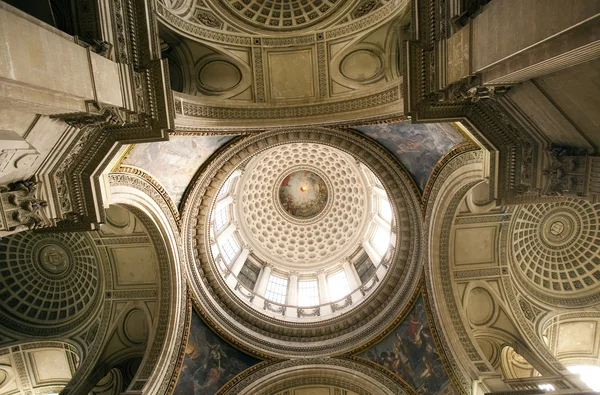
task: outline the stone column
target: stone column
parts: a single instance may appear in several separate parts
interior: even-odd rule
[[[388,197],[384,189],[378,186],[373,186],[372,190],[373,190],[374,193],[380,197],[384,198],[384,199],[388,200]]]
[[[343,268],[347,278],[349,287],[351,292],[355,290],[362,285],[359,277],[353,264],[348,261],[347,261],[343,263]]]
[[[248,257],[250,252],[248,249],[243,249],[233,263],[230,269],[230,273],[227,278],[227,282],[230,287],[235,288],[237,281],[237,276],[240,272]]]
[[[287,300],[289,301],[286,303],[292,306],[297,306],[298,302],[298,273],[296,272],[290,272],[289,278],[288,293]]]
[[[383,228],[388,230],[389,232],[391,229],[391,224],[386,221],[377,214],[375,214],[373,218],[375,223]]]
[[[382,256],[371,246],[369,241],[365,241],[363,244],[363,249],[364,247],[365,251],[371,260],[373,264],[377,267],[379,264],[382,258]]]
[[[330,302],[330,298],[327,283],[326,276],[324,271],[318,271],[317,274],[318,285],[319,295],[319,302],[321,305],[320,310],[321,308],[321,316],[327,315],[331,314],[331,307],[326,304]]]
[[[291,307],[287,307],[285,316],[297,318],[298,293],[298,272],[290,272],[288,281],[289,281],[288,285],[287,304]]]
[[[233,196],[229,195],[224,198],[220,200],[219,199],[215,205],[215,212],[219,211],[221,208],[225,207],[234,202]]]
[[[218,243],[221,243],[225,240],[237,230],[237,226],[234,222],[230,222],[228,226],[222,231],[218,234],[217,239]]]
[[[474,19],[467,22],[465,26],[448,39],[448,52],[447,67],[448,85],[472,74],[481,73],[483,84],[490,85],[514,84],[564,69],[600,56],[598,45],[600,41],[600,31],[597,27],[600,21],[600,1],[563,0],[498,0],[490,2]]]
[[[317,277],[318,281],[319,299],[319,303],[322,304],[329,303],[330,301],[329,293],[327,285],[326,275],[323,271],[319,271]]]
[[[267,264],[267,265],[263,266],[258,278],[257,285],[255,289],[257,294],[262,296],[264,297],[267,287],[269,279],[271,274],[272,268],[271,266]]]

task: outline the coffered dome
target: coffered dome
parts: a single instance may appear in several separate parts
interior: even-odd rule
[[[250,246],[262,259],[290,270],[302,270],[323,268],[351,253],[361,244],[365,229],[367,213],[371,205],[368,194],[368,185],[364,174],[356,160],[340,150],[319,144],[298,143],[275,147],[255,157],[248,163],[237,187],[236,209],[239,214],[240,228]]]
[[[263,29],[276,30],[290,30],[301,29],[318,24],[322,24],[325,20],[337,14],[344,4],[352,1],[346,0],[227,0],[223,2],[228,10],[228,11],[244,22]]]
[[[238,140],[211,161],[198,176],[184,203],[183,218],[193,291],[208,320],[237,336],[256,353],[270,355],[329,354],[352,346],[354,337],[374,334],[392,323],[409,304],[418,282],[420,243],[419,203],[411,180],[399,163],[372,141],[355,132],[324,129],[264,132]],[[342,333],[334,328],[345,328]]]

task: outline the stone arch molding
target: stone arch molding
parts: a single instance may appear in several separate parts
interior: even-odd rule
[[[180,264],[181,254],[181,244],[177,227],[177,219],[173,213],[171,202],[160,186],[146,175],[138,171],[134,174],[125,172],[110,174],[104,186],[111,188],[103,193],[110,198],[109,203],[130,212],[139,220],[146,232],[145,237],[138,234],[124,235],[133,246],[142,242],[151,247],[154,265],[150,270],[154,270],[155,276],[150,280],[144,280],[132,288],[125,287],[117,280],[113,280],[112,286],[104,292],[106,299],[103,307],[96,338],[90,348],[90,353],[62,393],[88,393],[97,383],[100,387],[105,384],[103,378],[115,368],[124,364],[131,368],[127,375],[120,378],[130,391],[158,394],[168,393],[171,376],[176,375],[186,318],[186,288]],[[115,228],[115,235],[106,241],[98,240],[100,244],[121,243],[118,233],[129,225],[123,223],[122,227]],[[132,356],[140,359],[139,367],[131,365]],[[109,215],[107,219],[111,224],[120,222]],[[143,324],[146,328],[146,334],[138,327]]]
[[[172,209],[171,199],[155,180],[143,172],[137,171],[136,174],[128,173],[109,174],[111,203],[118,204],[131,208],[137,214],[146,218],[146,226],[153,240],[161,250],[158,257],[160,268],[160,300],[159,313],[156,317],[155,332],[148,336],[148,347],[138,370],[129,389],[152,393],[161,394],[167,392],[170,384],[170,378],[175,375],[180,357],[180,349],[184,341],[184,332],[187,313],[186,296],[187,292],[183,269],[185,259],[178,227],[178,219]],[[135,306],[129,312],[139,311],[150,326],[149,312],[141,306]]]
[[[323,356],[348,352],[369,340],[390,326],[396,318],[409,308],[411,298],[417,290],[420,272],[421,228],[418,194],[409,175],[399,162],[371,139],[352,131],[317,128],[282,130],[259,133],[239,139],[215,157],[195,178],[190,187],[190,192],[183,203],[182,222],[185,250],[188,260],[187,271],[192,293],[202,315],[215,329],[229,341],[254,354],[266,357],[290,357]],[[318,143],[341,149],[363,163],[380,178],[391,201],[398,224],[396,246],[388,276],[381,280],[383,284],[363,303],[347,314],[320,322],[284,324],[280,321],[260,314],[237,297],[225,284],[214,263],[210,259],[208,230],[211,214],[210,209],[219,189],[229,175],[242,167],[253,155],[275,146],[295,142]]]
[[[512,249],[522,245],[511,240],[511,235],[515,235],[515,221],[523,218],[538,227],[551,229],[552,221],[564,222],[564,229],[557,225],[554,236],[556,243],[567,245],[572,239],[570,234],[563,235],[560,231],[568,228],[572,219],[559,213],[559,206],[573,206],[569,201],[512,207],[497,207],[486,203],[484,211],[473,205],[474,188],[485,188],[485,153],[481,151],[470,151],[457,156],[444,165],[434,182],[427,204],[425,218],[426,251],[425,256],[425,275],[428,293],[432,299],[433,320],[440,331],[441,348],[452,372],[465,393],[472,393],[472,380],[483,380],[502,377],[500,365],[502,347],[511,346],[545,377],[564,377],[569,374],[548,348],[539,333],[540,317],[544,312],[539,304],[540,300],[524,286],[509,255]],[[460,232],[488,233],[489,237],[480,239],[489,246],[463,249],[458,241]],[[578,301],[577,297],[590,295],[585,286],[579,291],[573,291],[573,299],[564,298],[574,307]],[[583,270],[572,278],[574,282],[590,275]],[[539,210],[539,221],[532,221],[532,211]],[[595,210],[583,204],[587,216]],[[475,250],[479,255],[458,255],[462,250],[472,254]],[[551,244],[543,236],[539,243]],[[590,288],[594,283],[588,278]],[[583,257],[582,265],[588,262]]]
[[[219,391],[217,395],[247,395],[258,394],[273,395],[305,385],[320,385],[335,386],[362,395],[412,395],[417,393],[409,385],[398,379],[384,370],[372,365],[367,362],[355,359],[316,358],[314,359],[298,359],[268,364],[262,364],[243,373],[225,386]]]

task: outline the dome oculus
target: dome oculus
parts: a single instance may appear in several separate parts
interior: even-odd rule
[[[292,172],[284,178],[280,185],[278,194],[280,203],[284,211],[296,218],[305,219],[311,218],[323,211],[327,203],[328,197],[328,189],[323,179],[313,172],[304,170]]]

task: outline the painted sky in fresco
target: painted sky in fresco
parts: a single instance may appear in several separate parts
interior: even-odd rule
[[[400,325],[384,339],[358,356],[372,361],[399,375],[420,394],[435,395],[453,395],[458,394],[450,382],[436,349],[424,308],[423,298],[420,296],[412,310]]]
[[[220,147],[234,137],[228,136],[171,136],[170,141],[154,143],[136,144],[122,164],[139,167],[155,178],[166,190],[178,207],[184,191],[201,165]]]
[[[214,333],[200,318],[193,310],[189,338],[181,371],[175,388],[174,395],[213,395],[227,382],[241,372],[261,361],[240,351],[227,343]]]
[[[409,121],[396,123],[364,126],[354,128],[373,138],[391,152],[408,170],[419,187],[423,191],[431,172],[442,156],[458,144],[465,141],[464,137],[458,132],[452,124],[448,123],[414,124]]]

